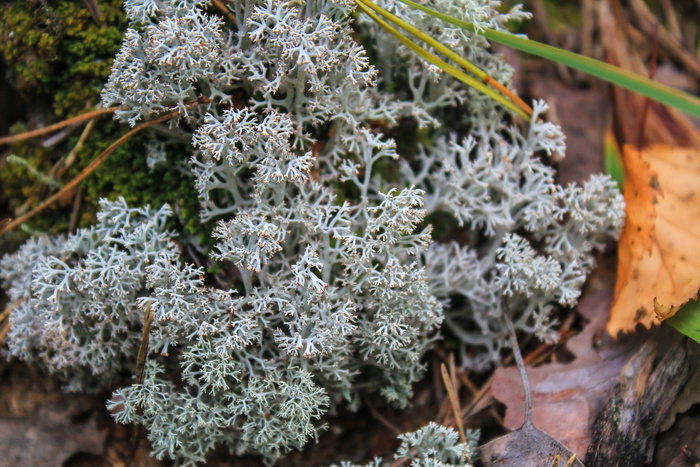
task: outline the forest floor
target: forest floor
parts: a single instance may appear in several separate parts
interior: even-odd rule
[[[615,287],[616,251],[614,243],[598,258],[598,266],[589,279],[583,297],[574,309],[560,311],[560,341],[552,346],[531,342],[521,343],[531,385],[534,423],[590,465],[602,465],[592,450],[618,450],[618,456],[629,456],[618,465],[700,466],[700,346],[665,326],[613,339],[605,331]],[[86,395],[64,394],[57,380],[32,367],[2,358],[0,362],[0,466],[126,466],[131,458],[135,466],[169,465],[151,458],[145,434],[140,432],[138,445],[134,447],[134,428],[115,424],[104,406],[109,394]],[[517,71],[516,86],[520,97],[544,99],[551,107],[548,118],[561,125],[567,137],[568,154],[556,164],[561,185],[582,180],[602,170],[605,133],[619,121],[621,108],[606,85],[540,60],[525,59],[511,50],[499,49]],[[290,453],[276,464],[282,466],[327,465],[344,460],[360,463],[392,452],[397,446],[396,434],[417,429],[432,421],[454,425],[453,411],[440,375],[440,363],[450,363],[449,337],[428,355],[428,377],[416,387],[414,404],[407,410],[395,410],[379,399],[366,401],[366,407],[356,413],[342,412],[328,418],[328,429],[301,452]],[[506,365],[490,373],[454,372],[465,428],[481,428],[480,445],[520,427],[524,414],[524,398],[518,370],[509,358]],[[566,48],[582,49],[600,57],[595,22],[586,20],[588,0],[584,2],[582,27],[557,26],[539,11],[542,2],[533,2],[537,21],[532,21],[527,32],[531,37]],[[656,78],[697,94],[700,78],[676,61],[674,52],[660,47]],[[208,466],[255,466],[264,464],[256,457],[236,458],[223,451],[214,453]],[[633,39],[648,57],[651,41],[632,21]],[[610,426],[622,416],[631,417],[625,430],[619,427],[611,436]],[[620,447],[624,444],[637,451],[636,459]],[[538,465],[556,465],[552,459]],[[0,296],[0,310],[6,304]]]

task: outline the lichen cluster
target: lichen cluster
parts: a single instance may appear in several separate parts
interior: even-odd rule
[[[620,231],[623,202],[613,183],[598,176],[580,186],[558,187],[546,156],[566,151],[560,129],[542,118],[547,106],[537,101],[532,125],[523,131],[493,102],[459,85],[396,44],[371,23],[355,20],[354,2],[342,0],[245,0],[228,3],[236,23],[216,15],[206,0],[127,0],[124,4],[130,23],[102,94],[103,106],[119,106],[115,117],[133,126],[177,108],[184,112],[142,154],[124,156],[162,171],[165,166],[189,175],[204,225],[212,225],[210,258],[230,274],[207,274],[182,256],[176,234],[167,228],[167,218],[179,207],[141,208],[123,200],[103,201],[97,225],[64,239],[38,238],[2,260],[2,280],[19,307],[11,315],[10,353],[59,373],[73,390],[112,386],[134,367],[146,315],[153,315],[145,380],[118,388],[108,404],[118,422],[144,424],[156,456],[200,463],[214,446],[222,443],[238,454],[257,453],[272,461],[290,449],[300,449],[324,428],[323,416],[341,403],[357,408],[365,395],[376,392],[399,407],[410,403],[413,384],[425,373],[422,358],[439,336],[442,322],[465,367],[485,369],[501,358],[506,333],[501,314],[511,312],[517,331],[549,340],[554,332],[556,308],[575,304],[597,248]],[[512,72],[478,35],[443,25],[400,4],[382,3],[432,33],[506,84]],[[405,437],[398,455],[413,457],[416,465],[468,465],[473,445],[457,443],[456,433],[433,425]],[[501,15],[497,2],[435,1],[434,6],[483,26],[504,30],[505,21],[525,17],[518,8]],[[389,133],[399,133],[406,120],[421,132],[403,158]],[[452,226],[436,243],[430,221],[442,219]],[[171,142],[190,139],[191,153]]]

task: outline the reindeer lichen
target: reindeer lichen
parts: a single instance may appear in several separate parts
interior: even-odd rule
[[[462,352],[462,365],[483,369],[500,360],[506,332],[502,319],[504,295],[518,331],[552,339],[556,307],[574,305],[593,262],[592,252],[620,230],[623,202],[612,181],[598,175],[582,185],[558,186],[545,156],[566,151],[560,128],[539,118],[547,107],[536,102],[533,124],[523,131],[495,104],[445,77],[364,21],[355,22],[352,0],[245,0],[228,3],[236,25],[219,16],[206,0],[126,0],[125,7],[130,23],[102,94],[103,106],[119,106],[116,117],[132,126],[178,108],[184,114],[161,133],[190,140],[195,150],[185,155],[179,145],[155,144],[147,157],[151,166],[172,165],[192,177],[202,221],[214,223],[211,254],[221,273],[205,275],[165,226],[172,209],[131,207],[122,199],[103,202],[97,225],[63,239],[37,238],[2,261],[2,280],[19,307],[11,314],[10,353],[62,375],[71,390],[113,386],[135,365],[145,314],[153,313],[145,380],[118,388],[108,403],[117,422],[144,424],[156,456],[202,463],[212,448],[222,443],[238,454],[257,453],[272,461],[291,449],[300,449],[324,428],[324,415],[342,403],[357,408],[365,395],[376,391],[401,408],[410,402],[413,384],[424,375],[423,356],[437,338],[444,319],[446,334]],[[506,84],[512,71],[478,36],[446,26],[398,4],[381,3],[426,29]],[[412,457],[415,465],[467,465],[472,447],[458,443],[455,432],[431,424],[417,433],[405,435],[398,455]],[[473,23],[503,30],[505,21],[525,17],[518,8],[500,15],[495,1],[434,1],[450,14],[467,14]],[[422,133],[411,156],[402,158],[388,132],[400,132],[399,122],[410,119]],[[451,219],[455,239],[436,243],[428,219]]]

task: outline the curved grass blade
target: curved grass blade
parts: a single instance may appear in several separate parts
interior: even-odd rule
[[[453,61],[488,85],[493,87],[512,101],[528,114],[532,116],[533,111],[531,107],[510,90],[500,83],[491,77],[485,72],[429,35],[407,22],[386,10],[380,7],[370,0],[359,0],[364,4],[386,19],[390,21],[432,47],[437,51]]]
[[[390,25],[368,6],[364,2],[367,0],[356,0],[356,5],[389,33],[424,59],[438,67],[455,78],[485,94],[500,103],[505,107],[514,112],[523,118],[528,122],[531,122],[531,117],[514,103],[476,79],[470,76],[421,47],[406,37]]]
[[[669,87],[632,72],[588,57],[507,33],[488,29],[475,28],[473,24],[436,11],[419,4],[411,0],[396,0],[413,8],[418,9],[454,25],[481,35],[488,39],[530,54],[536,55],[568,66],[645,96],[662,103],[675,107],[696,117],[700,117],[700,99],[687,93]]]

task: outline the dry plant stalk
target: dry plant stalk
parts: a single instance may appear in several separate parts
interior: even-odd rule
[[[100,166],[115,150],[135,134],[149,127],[167,121],[180,115],[185,111],[182,109],[167,114],[144,123],[131,130],[117,140],[98,156],[73,179],[57,192],[41,204],[29,212],[8,223],[4,224],[0,230],[0,236],[16,228],[48,207],[78,185],[84,179]],[[189,110],[209,100],[203,98],[186,105],[185,108]]]
[[[19,134],[0,138],[0,145],[12,143],[41,136],[58,130],[68,126],[98,117],[102,115],[109,114],[115,112],[118,108],[110,108],[108,109],[100,109],[77,116],[39,129],[21,133]]]

